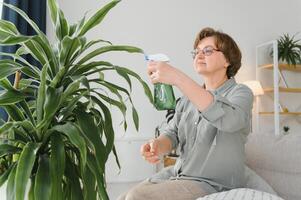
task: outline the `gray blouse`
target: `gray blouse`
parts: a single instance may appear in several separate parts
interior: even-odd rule
[[[244,186],[244,181],[245,151],[244,146],[246,138],[250,131],[250,125],[251,113],[253,102],[253,95],[251,90],[246,86],[242,84],[237,84],[234,78],[230,78],[221,86],[215,90],[209,92],[214,96],[214,100],[204,111],[200,112],[186,97],[182,97],[177,105],[174,117],[168,124],[160,129],[160,133],[170,138],[173,148],[179,148],[180,155],[175,165],[164,169],[150,178],[150,182],[157,182],[169,179],[187,179],[191,180],[204,181],[213,186],[218,191],[226,190]]]

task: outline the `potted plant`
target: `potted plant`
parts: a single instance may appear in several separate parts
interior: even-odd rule
[[[295,67],[296,65],[301,63],[301,46],[300,39],[295,39],[295,37],[296,35],[291,36],[287,33],[283,35],[277,40],[278,42],[278,60],[293,66]],[[271,57],[272,55],[272,50],[271,52]]]
[[[55,0],[47,0],[58,43],[51,45],[44,34],[30,18],[21,10],[9,4],[3,4],[14,10],[19,14],[33,27],[37,34],[33,36],[21,35],[13,23],[1,19],[0,28],[0,45],[20,45],[19,49],[13,54],[0,52],[11,59],[0,60],[0,86],[4,89],[0,95],[0,106],[4,108],[9,116],[8,122],[0,121],[0,186],[7,181],[7,199],[23,200],[26,194],[26,186],[30,186],[28,196],[29,200],[51,199],[55,200],[76,199],[85,199],[89,200],[98,199],[108,199],[105,177],[105,165],[110,153],[113,152],[119,165],[114,144],[114,138],[113,121],[109,105],[116,106],[124,116],[123,126],[127,129],[126,115],[127,107],[131,106],[134,124],[137,129],[139,124],[138,115],[131,98],[131,89],[132,83],[130,77],[137,79],[142,85],[147,96],[152,104],[152,95],[148,86],[136,73],[124,67],[118,66],[102,60],[92,60],[95,56],[114,51],[123,51],[133,53],[142,53],[141,49],[136,47],[115,45],[105,40],[96,40],[88,41],[85,34],[101,22],[109,11],[121,1],[114,0],[100,9],[89,19],[83,18],[79,23],[70,25],[67,21]],[[108,71],[115,72],[128,83],[129,89],[106,80],[104,74]],[[21,57],[25,54],[30,54],[42,65],[41,69],[32,65]],[[15,73],[17,78],[13,87],[7,77]],[[28,78],[19,79],[21,73],[25,74]],[[97,88],[93,87],[91,83],[98,84]]]

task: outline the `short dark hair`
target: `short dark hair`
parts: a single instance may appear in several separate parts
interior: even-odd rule
[[[196,49],[200,41],[205,38],[210,37],[214,37],[216,41],[215,45],[224,55],[227,60],[230,64],[230,66],[228,66],[227,71],[226,73],[228,78],[234,77],[240,68],[241,66],[241,58],[242,58],[240,49],[236,43],[229,35],[224,33],[220,31],[217,31],[212,28],[207,27],[203,29],[198,33],[194,43],[194,49]]]

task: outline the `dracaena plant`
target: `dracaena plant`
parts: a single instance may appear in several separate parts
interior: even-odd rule
[[[295,38],[297,34],[291,36],[287,33],[285,34],[284,34],[277,40],[278,44],[278,60],[286,62],[286,63],[295,67],[297,63],[298,64],[301,64],[301,46],[300,39],[295,39]],[[272,49],[270,55],[272,58],[273,53]]]
[[[88,41],[85,35],[88,31],[100,23],[106,15],[120,1],[114,0],[104,6],[88,19],[84,18],[76,24],[69,24],[63,14],[55,0],[47,0],[56,35],[56,45],[51,45],[44,33],[40,31],[37,25],[21,10],[9,4],[3,4],[15,11],[25,19],[33,28],[37,34],[32,36],[21,35],[13,23],[4,20],[0,20],[0,45],[20,45],[16,53],[0,53],[7,58],[0,61],[0,85],[3,89],[0,95],[0,105],[9,114],[8,122],[1,121],[0,128],[1,141],[0,146],[0,186],[7,181],[7,199],[23,200],[27,195],[29,200],[46,200],[85,199],[89,200],[108,199],[105,177],[105,165],[109,155],[112,151],[115,156],[117,164],[119,164],[114,143],[113,119],[110,108],[114,106],[118,108],[124,117],[123,126],[127,128],[126,116],[127,108],[131,109],[133,121],[137,130],[139,125],[138,115],[131,98],[132,78],[137,79],[144,89],[146,95],[152,104],[152,95],[149,88],[139,75],[125,67],[115,65],[106,61],[96,59],[95,57],[107,52],[118,51],[133,53],[142,53],[141,49],[129,46],[114,45],[108,41],[100,39]],[[106,80],[105,73],[109,71],[116,72],[116,76],[124,79],[128,86],[125,87]],[[40,66],[35,66],[27,62],[21,55],[29,54],[40,63]],[[16,73],[16,80],[13,86],[7,77]],[[21,74],[25,74],[27,78],[17,79]],[[30,188],[27,193],[26,187]]]

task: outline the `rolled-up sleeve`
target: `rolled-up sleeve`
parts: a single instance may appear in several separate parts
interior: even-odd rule
[[[184,97],[182,97],[179,101],[176,106],[174,117],[166,124],[159,129],[161,135],[167,136],[171,141],[172,145],[172,149],[174,149],[178,146],[179,142],[178,133],[178,126],[181,118],[183,107],[184,101]]]
[[[224,97],[218,94],[211,92],[214,98],[213,102],[204,110],[199,114],[206,120],[215,127],[220,130],[227,132],[234,132],[241,129],[246,127],[250,120],[252,107],[253,107],[253,95],[251,90],[245,85],[239,84],[231,92],[231,94],[226,97]]]

